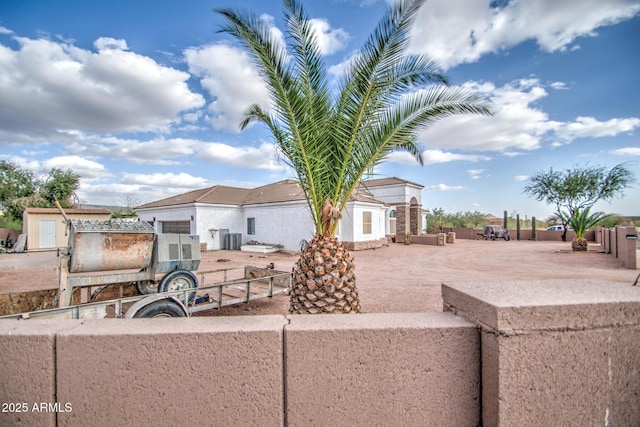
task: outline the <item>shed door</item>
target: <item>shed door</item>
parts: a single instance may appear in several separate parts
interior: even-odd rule
[[[53,248],[57,247],[56,232],[57,224],[55,220],[39,220],[39,248]]]

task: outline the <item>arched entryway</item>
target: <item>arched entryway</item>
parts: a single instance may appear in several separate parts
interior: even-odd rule
[[[396,226],[395,231],[395,235],[402,235],[409,233],[413,235],[417,235],[421,234],[422,224],[422,220],[421,216],[422,210],[422,206],[415,197],[412,197],[408,203],[399,204],[395,205],[396,216],[395,221]]]

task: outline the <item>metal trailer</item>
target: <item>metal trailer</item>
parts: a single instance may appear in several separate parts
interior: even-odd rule
[[[182,234],[156,234],[152,225],[144,222],[113,220],[99,221],[68,220],[70,233],[68,246],[58,252],[58,307],[67,307],[71,305],[71,297],[75,288],[88,288],[105,285],[134,282],[142,294],[148,294],[194,288],[198,286],[197,278],[193,272],[200,266],[200,255],[199,236]]]
[[[208,310],[219,309],[226,306],[250,302],[259,299],[289,292],[291,273],[267,268],[245,266],[243,267],[198,272],[202,285],[198,289],[186,288],[147,295],[138,295],[51,309],[1,316],[0,319],[66,318],[76,319],[99,318],[144,318],[167,317],[188,317],[196,313]],[[205,280],[215,274],[222,275],[222,281],[206,284]]]
[[[148,317],[189,315],[199,311],[252,300],[258,297],[270,296],[287,290],[290,282],[284,283],[280,272],[274,273],[270,270],[246,267],[244,275],[234,281],[228,281],[228,269],[218,270],[224,273],[223,281],[212,286],[216,288],[213,296],[197,298],[199,283],[195,272],[199,268],[201,257],[199,236],[186,234],[156,234],[154,227],[146,222],[110,219],[105,221],[89,220],[70,220],[56,199],[56,204],[67,224],[69,233],[68,246],[58,252],[58,285],[57,304],[62,313],[79,313],[105,309],[114,304],[116,317],[122,317],[124,304],[129,304],[125,313],[132,313],[130,317]],[[135,283],[138,290],[142,295],[103,303],[91,303],[91,289],[124,283]],[[75,288],[80,288],[80,302],[90,303],[72,307],[72,297]],[[264,283],[263,277],[268,277],[266,288],[259,292],[253,292]],[[33,311],[21,317],[31,317],[47,314]],[[239,286],[244,290],[242,295],[233,294]],[[204,274],[218,271],[199,273],[204,284]],[[209,302],[207,308],[201,303],[205,300]],[[277,275],[277,290],[273,285]],[[87,291],[85,296],[82,289]]]

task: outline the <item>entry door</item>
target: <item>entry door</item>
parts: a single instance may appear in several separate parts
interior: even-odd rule
[[[57,247],[56,230],[57,224],[55,220],[40,220],[39,225],[39,248],[53,248]]]

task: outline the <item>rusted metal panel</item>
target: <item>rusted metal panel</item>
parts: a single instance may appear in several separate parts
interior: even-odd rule
[[[151,261],[154,238],[154,233],[144,233],[126,232],[122,233],[104,232],[74,232],[70,240],[70,249],[71,253],[70,268],[71,273],[136,269],[142,269],[148,267]]]

